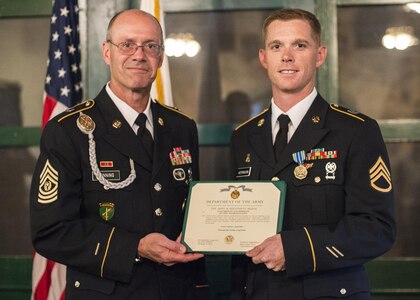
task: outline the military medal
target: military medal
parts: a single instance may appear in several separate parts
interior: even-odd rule
[[[297,165],[294,170],[294,174],[297,179],[301,180],[307,177],[308,172],[306,168],[302,165]]]
[[[305,159],[306,155],[306,153],[304,150],[293,153],[292,156],[294,161],[299,164],[299,165],[295,167],[294,172],[295,177],[300,180],[301,180],[307,177],[308,172],[306,167],[305,167],[303,163]]]

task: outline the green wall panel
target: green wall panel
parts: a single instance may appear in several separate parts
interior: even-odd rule
[[[52,4],[51,0],[0,0],[0,18],[9,17],[43,17],[51,15],[52,8]]]

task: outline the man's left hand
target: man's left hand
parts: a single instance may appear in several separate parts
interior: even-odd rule
[[[277,234],[266,239],[263,242],[247,252],[246,251],[246,255],[251,258],[254,264],[264,263],[267,268],[277,272],[285,270],[285,260],[284,251],[280,234]]]

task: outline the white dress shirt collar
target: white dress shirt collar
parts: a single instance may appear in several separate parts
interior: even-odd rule
[[[289,141],[297,129],[303,118],[309,109],[317,95],[316,87],[312,92],[306,97],[300,101],[290,109],[286,112],[283,112],[274,102],[273,97],[271,100],[271,121],[272,131],[273,145],[275,140],[276,135],[279,129],[278,117],[282,114],[286,114],[289,116],[290,120],[288,132],[288,141]]]
[[[125,102],[115,95],[109,86],[109,81],[106,86],[106,91],[111,99],[133,130],[136,134],[138,127],[136,123],[135,125],[135,121],[139,114],[139,113],[130,106]],[[153,117],[151,107],[151,97],[147,104],[146,108],[143,112],[147,118],[146,127],[150,132],[153,138]]]

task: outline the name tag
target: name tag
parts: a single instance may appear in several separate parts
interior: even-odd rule
[[[109,180],[110,181],[120,181],[120,171],[118,170],[105,170],[107,171],[101,170],[101,172],[105,179]],[[95,175],[92,172],[92,181],[98,181]]]
[[[251,174],[252,167],[245,167],[243,168],[238,168],[237,171],[236,176],[237,178],[244,177],[249,177]]]

